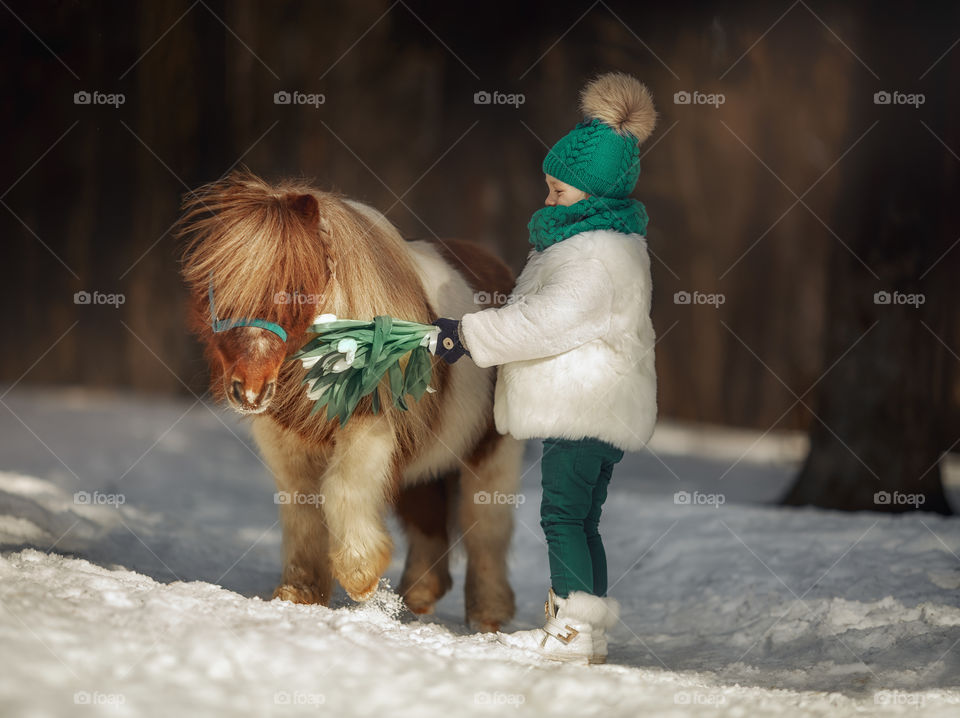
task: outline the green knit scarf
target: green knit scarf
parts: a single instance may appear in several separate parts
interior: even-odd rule
[[[648,219],[644,204],[631,198],[619,199],[602,198],[591,196],[572,205],[545,207],[534,213],[528,225],[530,243],[539,253],[556,243],[585,231],[606,229],[629,234],[633,233],[645,235]]]

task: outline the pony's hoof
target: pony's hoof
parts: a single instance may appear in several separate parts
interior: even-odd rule
[[[434,613],[436,600],[433,594],[427,591],[420,591],[414,590],[403,594],[403,598],[404,602],[411,612],[418,615],[429,615]]]
[[[288,601],[299,604],[326,604],[325,596],[318,590],[307,586],[288,584],[282,584],[275,589],[272,598]]]
[[[420,615],[433,614],[436,603],[450,588],[452,581],[448,575],[441,575],[429,573],[420,578],[413,586],[405,586],[402,582],[400,592],[406,605],[414,613]]]
[[[467,594],[466,616],[467,624],[474,630],[478,632],[498,631],[513,618],[515,611],[514,595],[508,585],[502,584],[499,591],[487,593],[481,600],[471,591]]]
[[[385,566],[374,566],[368,563],[356,564],[352,570],[334,573],[341,585],[352,600],[359,602],[364,602],[370,599],[379,587],[379,581]]]
[[[468,623],[471,630],[478,633],[498,633],[501,629],[501,624],[499,621],[479,620],[471,620]]]
[[[379,585],[379,578],[377,578],[367,587],[356,590],[352,590],[344,587],[351,599],[357,602],[365,602],[372,598],[376,591]]]
[[[374,594],[379,586],[379,580],[388,567],[391,553],[391,547],[388,542],[382,550],[371,556],[362,556],[355,552],[347,550],[331,556],[331,563],[334,575],[352,600],[362,602],[369,600]]]

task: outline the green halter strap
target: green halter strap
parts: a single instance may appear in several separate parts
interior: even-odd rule
[[[208,294],[211,317],[211,326],[214,333],[218,333],[226,331],[233,328],[247,326],[260,328],[271,332],[277,335],[283,342],[287,342],[288,334],[279,324],[264,319],[254,318],[218,319],[215,307],[213,280],[212,272],[211,271]]]

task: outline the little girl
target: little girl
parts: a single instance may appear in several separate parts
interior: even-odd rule
[[[532,649],[557,660],[604,662],[607,652],[606,631],[618,621],[619,605],[607,595],[607,566],[598,526],[612,471],[626,450],[641,450],[652,435],[656,417],[655,336],[650,317],[651,279],[645,236],[647,217],[643,204],[629,197],[639,176],[639,146],[653,131],[656,115],[648,89],[632,76],[611,72],[589,83],[582,92],[583,120],[549,151],[542,165],[549,193],[544,208],[534,214],[528,226],[533,247],[508,304],[465,315],[461,320],[440,317],[437,355],[452,363],[466,354],[480,367],[498,366],[494,411],[497,430],[520,439],[543,438],[541,523],[547,540],[551,580],[544,628],[499,636],[503,643]]]

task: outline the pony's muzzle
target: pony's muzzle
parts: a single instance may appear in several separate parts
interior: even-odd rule
[[[276,380],[264,382],[260,387],[251,386],[239,378],[233,377],[228,395],[231,402],[239,411],[246,413],[250,412],[255,413],[266,409],[276,390]]]

